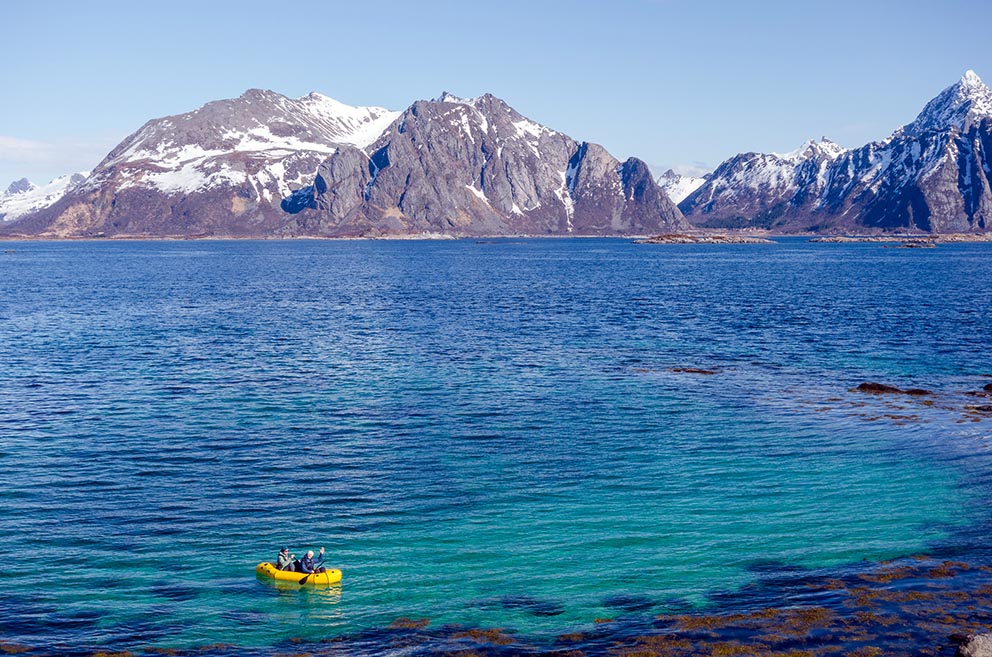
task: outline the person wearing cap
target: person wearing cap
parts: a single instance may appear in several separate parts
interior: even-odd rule
[[[295,555],[289,554],[289,547],[284,547],[279,553],[276,566],[278,570],[291,571],[295,571],[294,564]]]
[[[315,560],[314,557],[314,553],[312,550],[308,551],[304,557],[298,561],[299,572],[310,573],[316,573],[323,572],[327,569],[321,567],[324,559],[325,548],[321,546],[319,553],[319,558]]]

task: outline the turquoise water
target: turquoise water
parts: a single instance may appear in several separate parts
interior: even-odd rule
[[[0,578],[0,636],[29,645],[187,647],[221,642],[263,648],[285,640],[356,634],[405,617],[505,629],[538,639],[590,626],[595,618],[707,606],[716,593],[740,590],[774,568],[844,568],[937,548],[967,551],[987,521],[989,420],[965,413],[962,392],[991,382],[992,247],[985,244],[946,245],[927,251],[785,241],[777,245],[653,247],[612,239],[426,242],[12,242],[0,260],[0,561],[15,565]],[[344,571],[343,586],[320,590],[272,586],[255,579],[253,568],[286,544],[297,554],[326,545],[331,563]],[[937,404],[867,399],[847,390],[866,379],[933,389]],[[672,371],[686,367],[714,370],[712,375]]]

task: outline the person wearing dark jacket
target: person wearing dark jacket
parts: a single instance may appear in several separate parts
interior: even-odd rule
[[[326,569],[322,567],[324,559],[325,547],[320,548],[319,556],[315,561],[314,557],[314,553],[312,550],[308,551],[304,557],[298,561],[299,568],[299,572],[312,573],[324,572]]]

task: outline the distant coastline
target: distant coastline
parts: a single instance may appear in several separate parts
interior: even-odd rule
[[[987,232],[992,204],[988,173],[992,168],[984,149],[974,149],[992,135],[992,90],[971,70],[928,102],[913,122],[897,129],[888,140],[848,149],[825,138],[807,141],[791,153],[738,153],[702,177],[681,176],[671,171],[656,178],[645,161],[632,156],[621,162],[600,145],[570,136],[529,119],[492,93],[465,99],[446,93],[436,99],[415,101],[402,111],[370,106],[351,107],[317,93],[294,99],[265,89],[249,89],[239,97],[212,101],[187,113],[153,119],[114,148],[92,171],[68,174],[41,186],[21,177],[0,194],[0,234],[129,239],[210,238],[324,238],[447,239],[451,233],[465,237],[695,235],[697,231],[730,231],[731,238],[651,239],[650,243],[760,243],[772,235],[838,235],[866,233],[941,235]],[[967,163],[956,154],[974,152]],[[756,231],[745,240],[737,231]]]
[[[821,236],[808,240],[813,243],[876,243],[923,242],[942,243],[965,242],[992,242],[992,233],[951,233],[947,234],[903,234],[879,235]]]
[[[110,242],[147,241],[438,241],[524,239],[607,239],[632,240],[638,244],[774,244],[776,239],[805,239],[811,243],[867,243],[890,244],[925,243],[969,243],[992,242],[992,233],[959,233],[937,234],[918,233],[863,235],[818,235],[807,233],[784,233],[748,230],[739,231],[727,230],[711,231],[699,230],[690,232],[653,235],[574,235],[523,234],[457,235],[441,233],[392,234],[347,236],[327,235],[222,235],[208,234],[186,235],[126,235],[60,236],[54,235],[0,234],[0,242],[19,242],[57,241],[70,242],[101,241]]]

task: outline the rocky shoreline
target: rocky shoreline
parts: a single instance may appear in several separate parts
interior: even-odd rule
[[[869,235],[859,236],[820,236],[809,238],[809,234],[765,233],[758,237],[753,231],[741,232],[726,231],[717,233],[673,233],[648,236],[624,235],[555,235],[522,233],[483,235],[457,235],[436,232],[426,233],[387,233],[356,236],[301,235],[219,235],[208,233],[183,235],[125,234],[58,237],[52,235],[0,234],[0,242],[35,241],[289,241],[299,240],[314,241],[344,241],[387,240],[402,241],[435,240],[564,239],[590,239],[595,238],[632,239],[635,244],[776,244],[776,238],[807,238],[808,243],[875,243],[903,248],[930,248],[942,243],[992,243],[992,233],[960,234]]]

